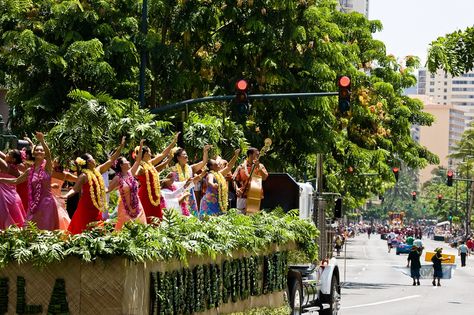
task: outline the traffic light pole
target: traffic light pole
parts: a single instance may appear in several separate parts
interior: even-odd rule
[[[313,221],[320,231],[319,246],[319,260],[330,258],[332,254],[332,239],[330,240],[327,231],[325,211],[327,204],[323,197],[323,157],[320,152],[317,156],[317,193],[315,197],[316,210],[313,214]],[[210,96],[201,98],[191,99],[175,103],[165,105],[151,110],[151,113],[155,114],[170,111],[177,110],[194,105],[207,102],[214,102],[231,101],[236,99],[236,95],[224,95],[222,96]],[[270,99],[276,99],[309,98],[318,97],[337,96],[341,94],[338,92],[315,92],[313,93],[289,93],[267,94],[247,94],[246,96],[247,100]],[[350,92],[348,92],[348,97],[350,96]]]
[[[200,103],[211,102],[219,102],[233,100],[235,99],[235,95],[224,95],[222,96],[210,96],[201,98],[191,99],[175,103],[165,105],[151,110],[151,113],[155,114],[174,110],[178,110],[190,105],[195,105]],[[278,99],[301,98],[323,97],[330,96],[337,96],[339,92],[315,92],[313,93],[289,93],[267,94],[248,94],[247,97],[249,100],[264,99]]]

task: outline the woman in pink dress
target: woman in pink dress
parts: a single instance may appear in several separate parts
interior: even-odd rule
[[[141,140],[140,145],[136,159],[132,167],[130,167],[130,162],[124,157],[119,157],[114,168],[116,175],[110,183],[108,192],[110,192],[117,188],[120,193],[120,200],[118,210],[118,219],[115,228],[117,230],[121,230],[124,224],[129,221],[134,221],[139,223],[146,224],[146,216],[138,195],[138,182],[134,177],[136,174],[142,158],[142,149],[144,140]]]
[[[51,191],[52,160],[49,148],[45,142],[43,133],[37,131],[36,137],[40,144],[33,147],[34,164],[29,168],[19,177],[15,179],[0,179],[0,182],[9,183],[17,185],[27,181],[28,185],[28,208],[26,220],[35,223],[38,228],[44,230],[56,230],[60,228],[58,210],[58,205]]]
[[[4,183],[0,183],[0,229],[3,230],[7,228],[11,225],[23,226],[26,214],[20,197],[14,185]],[[21,154],[19,150],[10,150],[7,155],[0,151],[0,176],[7,178],[15,178],[21,175],[18,167],[22,162]]]
[[[111,167],[113,163],[119,156],[125,144],[125,137],[123,137],[120,145],[106,163],[97,166],[93,157],[89,154],[83,154],[80,158],[76,159],[76,163],[82,168],[82,173],[78,178],[74,187],[62,198],[66,199],[82,190],[82,194],[79,201],[77,208],[71,220],[68,231],[73,234],[79,234],[83,232],[91,222],[102,220],[102,212],[106,211],[106,199],[105,201],[106,190],[102,175]]]

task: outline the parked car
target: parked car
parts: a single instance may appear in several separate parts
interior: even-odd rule
[[[398,255],[403,254],[401,253],[407,254],[411,251],[412,245],[409,245],[405,243],[399,243],[397,247],[396,248],[396,255]]]

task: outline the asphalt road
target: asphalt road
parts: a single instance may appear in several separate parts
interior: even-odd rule
[[[395,255],[395,248],[388,254],[386,241],[380,239],[380,235],[374,233],[369,240],[366,234],[362,234],[348,240],[346,250],[346,260],[343,253],[337,257],[343,283],[340,315],[376,314],[391,315],[411,315],[474,314],[474,256],[468,257],[467,266],[460,268],[460,258],[456,257],[457,267],[451,280],[441,280],[441,287],[433,287],[431,281],[423,278],[420,286],[412,286],[412,279],[395,268],[407,266],[407,254]],[[437,247],[443,247],[443,253],[457,254],[457,250],[450,248],[447,243],[423,239],[425,250],[432,251]],[[421,264],[431,264],[426,261]]]

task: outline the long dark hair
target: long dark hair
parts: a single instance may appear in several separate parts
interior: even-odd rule
[[[8,154],[9,155],[13,158],[14,164],[21,164],[23,162],[21,152],[17,149],[13,149],[9,151]]]
[[[113,169],[114,170],[116,174],[121,173],[121,165],[123,165],[126,160],[126,158],[122,156],[118,157],[114,164]]]
[[[185,151],[184,149],[180,147],[181,148],[178,148],[175,152],[173,156],[173,159],[174,163],[178,163],[178,157]]]

